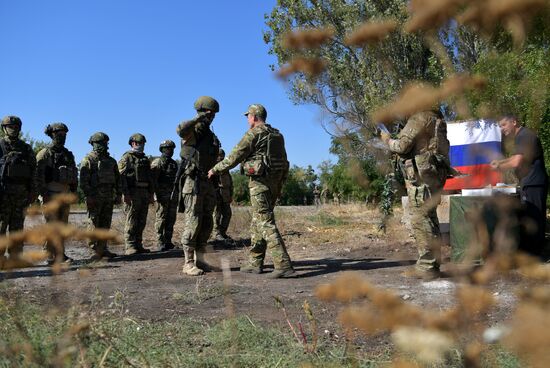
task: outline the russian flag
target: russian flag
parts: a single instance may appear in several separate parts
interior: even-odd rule
[[[447,136],[450,143],[450,162],[452,167],[468,176],[449,179],[445,182],[444,190],[456,190],[482,188],[490,184],[494,185],[498,182],[502,182],[502,175],[497,171],[492,170],[489,164],[492,160],[502,158],[502,140],[500,128],[496,122],[491,120],[476,120],[478,121],[450,122],[447,125]]]

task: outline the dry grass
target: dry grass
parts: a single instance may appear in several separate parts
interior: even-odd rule
[[[360,47],[369,44],[377,43],[381,41],[397,28],[398,24],[395,20],[389,20],[364,23],[345,38],[345,44]]]
[[[312,58],[298,57],[289,62],[289,64],[281,68],[278,72],[278,76],[281,78],[285,78],[292,74],[297,73],[303,73],[309,77],[313,77],[317,76],[323,72],[327,64],[322,59]]]
[[[283,46],[289,49],[306,49],[317,48],[326,43],[330,41],[334,35],[334,29],[330,28],[313,28],[309,29],[303,29],[288,33],[284,36],[283,41]]]

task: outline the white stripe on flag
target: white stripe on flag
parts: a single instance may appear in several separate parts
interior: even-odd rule
[[[492,120],[482,120],[459,122],[449,122],[447,125],[447,136],[451,146],[463,145],[488,142],[501,142],[501,132],[497,123]]]

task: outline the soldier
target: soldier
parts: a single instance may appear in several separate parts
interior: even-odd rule
[[[245,113],[250,128],[228,156],[222,161],[216,164],[209,173],[209,177],[226,172],[240,163],[244,174],[250,177],[249,184],[251,203],[253,213],[251,227],[251,241],[252,245],[248,264],[241,267],[241,272],[256,273],[260,274],[263,270],[266,248],[270,249],[274,265],[274,270],[271,275],[272,279],[290,276],[295,272],[293,268],[283,240],[276,225],[274,214],[274,206],[281,193],[283,185],[288,175],[289,166],[284,145],[284,138],[278,130],[265,123],[267,115],[266,109],[261,104],[252,104]]]
[[[317,185],[315,185],[313,191],[314,200],[314,204],[317,208],[318,207],[321,205],[321,201],[320,196],[321,193]]]
[[[129,144],[132,149],[124,153],[118,163],[118,168],[120,173],[122,190],[125,210],[126,214],[125,235],[125,253],[128,255],[146,253],[151,251],[143,247],[143,232],[146,225],[149,204],[153,203],[154,193],[154,183],[151,171],[150,161],[144,153],[146,137],[139,133],[135,133],[129,139]]]
[[[328,194],[328,188],[326,187],[324,187],[321,192],[321,194],[322,204],[325,205],[327,204]]]
[[[438,110],[420,112],[411,116],[396,139],[391,139],[388,133],[382,132],[381,139],[388,144],[391,151],[399,155],[407,190],[409,205],[411,209],[411,223],[419,254],[416,266],[419,276],[427,279],[439,277],[439,262],[436,257],[439,253],[441,235],[436,210],[441,198],[441,192],[448,174],[449,163],[449,143],[446,136],[446,123]]]
[[[36,182],[38,191],[44,204],[50,201],[55,195],[63,193],[72,193],[76,194],[78,185],[78,172],[73,153],[66,148],[65,144],[68,128],[64,123],[55,123],[47,125],[44,133],[52,139],[52,143],[39,152],[36,157],[37,162],[36,177]],[[70,211],[70,205],[62,205],[55,215],[49,214],[45,214],[46,222],[59,221],[67,223]],[[61,253],[50,244],[45,244],[46,249],[50,252],[50,256],[49,263],[52,263],[55,259],[59,259],[65,262],[73,261],[65,255],[64,248],[60,249]]]
[[[231,239],[227,234],[227,230],[231,219],[232,213],[231,208],[233,188],[233,183],[231,175],[229,172],[224,172],[218,176],[218,181],[216,191],[216,204],[214,218],[215,222],[214,226],[215,236],[217,240],[226,240]],[[225,157],[225,151],[221,148],[216,162],[222,161]]]
[[[4,235],[8,231],[12,233],[23,228],[25,216],[25,208],[30,204],[36,200],[35,176],[36,162],[35,156],[31,146],[23,141],[19,138],[21,130],[22,123],[19,117],[13,116],[7,116],[2,119],[1,125],[5,138],[0,138],[0,234]],[[19,247],[8,249],[11,258],[19,256],[23,249],[20,245]],[[4,256],[3,251],[0,258]]]
[[[182,273],[193,276],[201,275],[208,266],[204,260],[204,252],[213,227],[213,215],[216,199],[214,184],[207,176],[208,171],[214,166],[220,147],[219,140],[209,127],[219,109],[219,103],[211,97],[201,96],[195,102],[194,107],[197,112],[196,116],[190,120],[180,123],[177,129],[177,134],[182,138],[181,145],[181,151],[182,163],[185,163],[185,182],[182,189],[182,199],[184,208],[184,229],[181,241],[184,251],[185,261]]]
[[[158,251],[166,251],[174,248],[172,241],[173,230],[177,215],[177,201],[172,200],[172,194],[174,189],[175,181],[178,169],[178,165],[176,161],[172,159],[175,148],[175,143],[170,140],[166,140],[160,143],[159,149],[162,155],[158,158],[154,159],[151,165],[152,172],[155,183],[155,192],[157,205],[155,226],[158,238]]]
[[[93,147],[92,152],[88,153],[81,162],[80,177],[80,186],[85,196],[91,228],[110,229],[111,226],[114,204],[119,204],[121,201],[122,190],[120,176],[116,160],[109,155],[108,150],[108,145],[109,139],[108,135],[102,132],[97,132],[91,136],[88,143]],[[94,250],[95,254],[92,258],[97,261],[102,258],[113,258],[117,255],[109,251],[106,241],[97,241],[90,242],[90,246]]]

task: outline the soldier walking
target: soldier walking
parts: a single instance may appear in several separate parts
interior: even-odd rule
[[[66,138],[69,130],[67,126],[63,123],[54,123],[47,126],[44,133],[52,139],[51,143],[37,154],[36,183],[43,204],[47,203],[56,195],[64,193],[72,193],[76,194],[78,185],[78,172],[73,153],[65,147]],[[67,224],[70,211],[70,204],[60,206],[56,214],[45,214],[46,222],[60,221]],[[46,243],[45,246],[50,254],[49,264],[57,260],[67,262],[73,261],[65,255],[64,244],[62,249],[57,250],[53,245]]]
[[[92,145],[92,151],[85,156],[81,163],[80,174],[80,185],[85,197],[91,229],[111,229],[111,224],[114,205],[121,202],[122,190],[120,176],[116,160],[108,154],[108,145],[109,139],[108,135],[102,132],[97,132],[92,135],[89,140],[89,144]],[[109,250],[107,246],[107,242],[102,240],[96,240],[89,243],[95,253],[92,259],[97,260],[104,258],[113,258],[117,256]]]
[[[125,253],[128,255],[146,253],[151,251],[143,247],[143,232],[146,225],[149,204],[153,202],[154,192],[154,183],[151,171],[150,162],[144,152],[146,140],[145,136],[139,133],[135,133],[129,139],[129,144],[132,149],[124,153],[118,163],[118,167],[120,174],[124,205],[126,214],[125,235]]]
[[[0,138],[0,234],[4,235],[8,231],[11,233],[23,229],[25,216],[25,208],[36,200],[35,176],[36,162],[35,156],[31,146],[23,141],[19,138],[21,130],[22,123],[20,118],[15,116],[7,116],[2,119],[1,125],[5,138]],[[23,250],[22,246],[8,248],[10,258],[17,258]],[[4,254],[0,254],[0,259],[4,258]]]
[[[271,277],[278,278],[290,276],[295,272],[293,268],[283,240],[276,225],[274,214],[274,206],[280,196],[283,185],[288,175],[289,165],[284,144],[284,138],[280,132],[265,122],[267,115],[266,109],[261,104],[252,104],[245,113],[250,128],[228,156],[222,161],[216,164],[208,173],[209,177],[226,172],[240,163],[245,175],[249,176],[249,186],[252,210],[251,237],[252,244],[248,263],[241,267],[241,272],[262,273],[266,250],[268,247],[273,258],[274,268]]]
[[[201,96],[195,102],[194,107],[197,112],[196,116],[190,120],[180,123],[177,129],[177,134],[182,138],[181,145],[181,151],[182,163],[185,163],[185,181],[182,191],[182,197],[184,209],[184,229],[181,240],[184,252],[185,261],[182,272],[187,275],[196,276],[203,274],[208,267],[204,260],[204,252],[213,227],[213,212],[216,202],[216,198],[214,185],[207,175],[208,171],[214,166],[220,147],[219,140],[209,127],[219,111],[219,103],[211,97]]]
[[[399,155],[407,190],[408,199],[411,210],[411,223],[419,254],[416,266],[419,276],[426,279],[439,277],[440,262],[436,257],[440,252],[440,242],[441,235],[436,210],[441,198],[441,191],[447,178],[449,166],[449,143],[446,136],[446,123],[438,110],[420,112],[411,116],[396,139],[391,139],[389,133],[381,132],[381,139],[388,144],[390,151]]]
[[[225,172],[217,176],[216,201],[216,205],[214,215],[214,231],[216,240],[222,241],[231,239],[227,234],[227,230],[232,216],[231,203],[232,203],[233,183],[230,172]],[[222,161],[225,157],[225,151],[221,148],[216,162]]]
[[[177,215],[177,200],[172,200],[172,195],[174,188],[178,167],[177,162],[172,158],[175,148],[175,143],[170,140],[166,140],[160,143],[159,149],[162,155],[151,162],[151,168],[155,185],[155,193],[157,205],[156,214],[155,228],[157,232],[158,246],[158,251],[165,251],[175,248],[172,242],[173,230]]]

